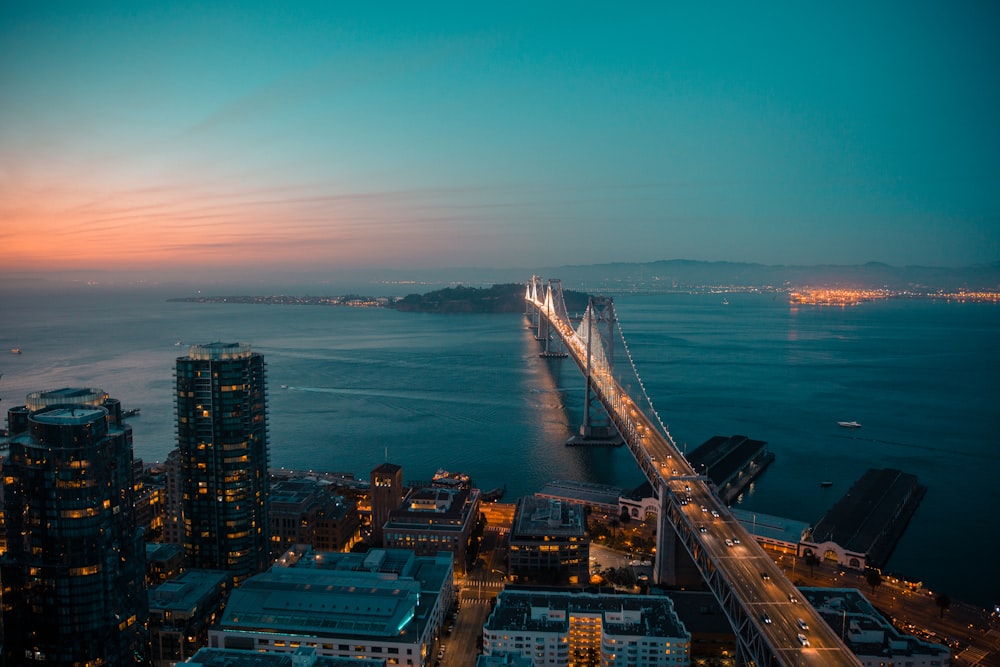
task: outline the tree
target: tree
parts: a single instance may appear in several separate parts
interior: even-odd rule
[[[950,607],[950,599],[948,595],[944,594],[939,594],[935,600],[935,604],[939,607],[940,611],[940,617],[943,617],[944,612]]]
[[[617,528],[621,525],[620,518],[612,517],[608,520],[608,524],[612,531],[612,541],[616,540],[618,535]]]
[[[872,592],[874,593],[876,589],[882,582],[881,576],[878,570],[873,568],[868,568],[865,573],[865,578],[867,582],[872,588]]]

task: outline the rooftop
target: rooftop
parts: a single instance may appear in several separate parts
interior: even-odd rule
[[[213,597],[216,593],[228,585],[230,575],[225,571],[190,569],[173,579],[150,589],[148,595],[149,607],[151,611],[164,610],[186,614],[195,610],[204,599]]]
[[[568,480],[556,480],[546,483],[535,495],[570,499],[585,505],[598,505],[617,506],[623,493],[622,489],[606,485]]]
[[[655,637],[669,637],[690,638],[690,634],[674,612],[673,603],[669,597],[658,595],[628,595],[574,592],[518,590],[507,588],[499,593],[496,606],[485,624],[486,629],[493,631],[526,631],[568,633],[570,617],[579,614],[601,614],[603,626],[609,634],[622,634]]]
[[[230,343],[214,342],[209,344],[199,345],[192,345],[189,349],[189,358],[195,360],[208,361],[212,361],[249,358],[252,354],[252,350],[250,344],[242,343]]]
[[[925,488],[919,485],[915,476],[892,469],[869,469],[827,513],[816,525],[812,532],[812,542],[834,542],[847,550],[859,553],[868,553],[887,528],[900,514],[901,508],[917,493],[922,494]]]
[[[103,419],[107,414],[105,408],[85,406],[87,407],[77,407],[55,408],[36,413],[31,417],[35,422],[55,425],[83,425]]]
[[[700,465],[705,464],[706,474],[718,485],[722,484],[744,467],[746,463],[758,455],[762,449],[766,449],[767,442],[751,439],[744,435],[721,436],[717,434],[691,452],[687,458],[693,468],[698,472]]]
[[[27,395],[26,406],[29,410],[34,411],[45,407],[59,405],[85,405],[95,407],[102,406],[109,395],[101,389],[91,388],[76,388],[66,387],[58,389],[32,392]]]
[[[899,657],[917,655],[941,656],[942,664],[946,664],[951,651],[947,646],[925,641],[897,630],[857,589],[810,588],[804,587],[799,589],[809,603],[814,606],[827,624],[838,633],[856,655],[895,656],[899,665]]]
[[[273,653],[260,653],[248,650],[209,648],[202,648],[191,658],[182,664],[199,665],[205,667],[384,667],[386,661],[379,659],[346,658],[318,656],[315,649],[310,647],[299,647],[293,654]]]
[[[418,639],[421,634],[413,624],[422,587],[419,582],[405,578],[384,578],[377,573],[339,570],[324,570],[276,567],[265,573],[249,578],[231,594],[225,613],[218,625],[223,628],[258,629],[299,635],[390,638],[400,636],[409,629],[412,636]]]
[[[543,535],[561,537],[583,536],[586,531],[582,506],[575,503],[526,495],[519,500],[510,537],[514,540],[520,537]]]
[[[798,544],[809,529],[808,523],[772,515],[735,508],[730,508],[731,512],[744,528],[754,536],[792,544]]]
[[[401,508],[389,512],[388,524],[399,526],[417,524],[421,527],[439,529],[451,527],[457,530],[462,529],[479,496],[479,489],[468,489],[432,487],[422,487],[411,490],[404,500]]]

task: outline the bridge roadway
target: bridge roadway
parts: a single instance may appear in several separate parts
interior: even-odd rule
[[[634,402],[605,366],[599,367],[591,354],[589,365],[586,342],[576,332],[569,321],[555,313],[550,292],[544,301],[528,292],[525,299],[537,309],[540,317],[546,317],[571,357],[585,375],[590,367],[592,389],[628,446],[647,479],[660,494],[660,533],[670,524],[727,614],[739,641],[738,663],[757,666],[784,665],[858,666],[862,664],[799,593],[777,565],[714,493],[707,478],[696,473],[668,436]],[[657,548],[656,560],[666,556],[664,548]],[[801,644],[800,634],[808,644]]]

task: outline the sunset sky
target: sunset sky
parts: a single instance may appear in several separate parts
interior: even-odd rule
[[[171,271],[190,276],[356,268],[527,267],[682,258],[788,264],[887,262],[896,265],[958,266],[1000,260],[1000,4],[990,1],[888,3],[528,3],[134,2],[10,2],[0,10],[0,272],[126,270],[153,276]]]

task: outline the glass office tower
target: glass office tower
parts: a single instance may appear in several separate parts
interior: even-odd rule
[[[5,664],[58,665],[122,665],[143,663],[147,652],[146,624],[148,611],[145,583],[145,551],[143,535],[135,519],[131,428],[122,423],[120,403],[99,389],[64,389],[31,393],[25,405],[8,410],[9,454],[3,465],[7,551],[0,562],[4,632],[3,653]]]
[[[238,343],[213,343],[191,346],[188,356],[176,360],[176,416],[181,478],[181,517],[184,549],[189,568],[229,570],[237,583],[269,567],[269,507],[268,444],[265,362],[262,355],[252,352],[250,345]]]

